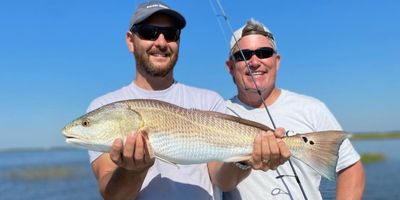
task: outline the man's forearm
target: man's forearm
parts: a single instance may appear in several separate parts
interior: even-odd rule
[[[101,180],[101,192],[104,199],[109,200],[116,199],[120,200],[129,199],[135,199],[138,195],[141,189],[144,180],[147,173],[148,169],[141,171],[133,171],[124,169],[124,168],[119,167],[114,171],[115,172],[103,177],[104,180]]]
[[[358,161],[353,165],[339,172],[337,183],[337,191],[336,198],[339,199],[362,199],[363,191],[364,193],[365,181],[365,176],[363,168],[361,161]]]
[[[241,181],[249,175],[251,171],[251,169],[244,170],[239,168],[232,163],[226,163],[212,162],[208,164],[211,179],[213,183],[214,184],[218,186],[221,190],[225,192],[233,190],[240,182]]]

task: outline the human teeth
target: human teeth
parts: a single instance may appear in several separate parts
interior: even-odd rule
[[[253,75],[260,75],[264,74],[264,72],[252,72]]]
[[[165,57],[167,55],[163,54],[153,54],[153,56],[160,57]]]

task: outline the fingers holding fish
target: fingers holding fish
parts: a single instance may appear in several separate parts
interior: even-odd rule
[[[122,165],[122,154],[123,144],[122,139],[116,139],[113,143],[111,147],[110,156],[111,160],[117,165],[119,166]]]
[[[110,156],[113,162],[119,166],[128,170],[142,170],[149,167],[154,163],[154,159],[150,159],[150,155],[147,147],[146,141],[141,133],[132,133],[128,135],[128,136],[124,145],[122,145],[122,139],[116,139],[112,145],[112,149],[110,153]]]
[[[273,132],[271,131],[266,132],[268,133],[263,133],[264,137],[267,141],[268,142],[268,146],[263,146],[263,148],[268,148],[268,150],[264,151],[269,153],[269,162],[263,164],[266,165],[267,165],[269,169],[275,170],[279,164],[280,158],[280,150],[277,143],[277,140]]]
[[[132,155],[134,163],[136,166],[140,166],[143,165],[144,161],[144,156],[145,158],[143,146],[143,141],[141,136],[140,133],[136,133],[138,134],[135,134],[136,138],[134,148],[134,152],[132,152]]]
[[[261,134],[257,134],[254,140],[253,144],[253,148],[252,157],[249,162],[251,165],[253,169],[261,169],[262,165],[262,138]]]
[[[123,157],[122,155],[123,165],[120,167],[123,167],[127,169],[134,169],[135,162],[134,159],[135,144],[136,142],[137,134],[133,133],[130,133],[126,139],[125,144],[123,150]]]
[[[261,146],[262,152],[261,156],[262,160],[261,164],[262,164],[261,168],[265,171],[269,169],[270,169],[268,164],[271,162],[272,156],[271,152],[272,153],[270,144],[269,140],[271,139],[270,136],[274,137],[272,136],[274,135],[270,132],[263,132],[261,135]]]
[[[253,169],[266,171],[270,169],[274,170],[280,165],[287,161],[290,155],[289,149],[288,149],[287,145],[283,142],[282,138],[284,135],[284,129],[280,128],[275,131],[276,132],[271,131],[263,132],[257,135],[254,141],[253,146],[253,152],[251,160],[251,164]]]
[[[134,155],[134,159],[136,166],[143,166],[143,167],[152,165],[153,161],[154,162],[154,158],[153,160],[150,158],[150,155],[147,142],[142,133],[138,133],[137,136],[135,147]]]
[[[285,131],[285,130],[281,128],[277,128],[275,132],[275,133],[278,138],[277,139],[277,143],[279,148],[280,154],[279,162],[278,165],[282,165],[283,164],[290,158],[291,154],[288,146],[283,140],[284,135]]]
[[[271,161],[269,164],[271,169],[276,170],[278,166],[283,164],[284,163],[289,159],[290,155],[290,151],[283,139],[285,135],[285,130],[282,128],[277,128],[273,133],[274,137],[275,135],[274,141],[270,144],[272,153],[271,154]]]
[[[253,143],[253,150],[252,157],[249,162],[251,165],[253,169],[266,171],[270,169],[269,163],[271,158],[271,154],[270,141],[268,140],[273,140],[274,136],[272,132],[262,132],[256,136]]]

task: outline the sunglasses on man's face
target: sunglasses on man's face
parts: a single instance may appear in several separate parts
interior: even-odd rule
[[[262,47],[255,50],[244,49],[242,50],[244,57],[244,59],[240,51],[238,51],[232,54],[232,55],[235,60],[235,61],[239,61],[250,60],[253,55],[256,55],[259,59],[263,59],[267,58],[272,57],[275,52],[275,51],[273,48],[269,47]]]
[[[145,24],[138,24],[140,25],[135,25],[131,28],[131,32],[137,33],[141,39],[153,41],[157,40],[160,34],[162,33],[166,41],[171,42],[177,41],[178,40],[180,35],[180,31],[178,28],[174,27],[162,27]]]

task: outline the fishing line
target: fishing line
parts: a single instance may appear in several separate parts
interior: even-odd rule
[[[222,6],[219,0],[215,0],[220,10],[221,14],[216,13],[217,18],[218,16],[223,17],[223,18],[226,23],[233,38],[235,42],[235,46],[238,48],[245,63],[246,69],[249,71],[251,79],[255,86],[256,90],[265,109],[271,122],[274,129],[276,129],[276,126],[267,106],[265,102],[265,100],[256,82],[254,77],[253,72],[250,68],[249,64],[245,58],[244,54],[238,43],[238,41],[235,35],[232,27],[227,16],[224,11]],[[308,200],[307,195],[306,195],[303,187],[294,167],[291,161],[291,159],[288,159],[289,163],[292,170],[295,178],[300,188],[302,193],[305,200]],[[230,52],[231,56],[233,56],[231,50]]]
[[[217,20],[218,22],[219,27],[223,35],[224,41],[225,39],[225,45],[226,43],[229,49],[229,42],[227,38],[228,38],[227,34],[223,27],[221,20],[218,20],[221,18],[218,18],[219,16],[220,17],[224,18],[225,17],[219,14],[218,13],[215,7],[212,2],[212,0],[209,0],[210,5],[213,11],[217,17]]]

